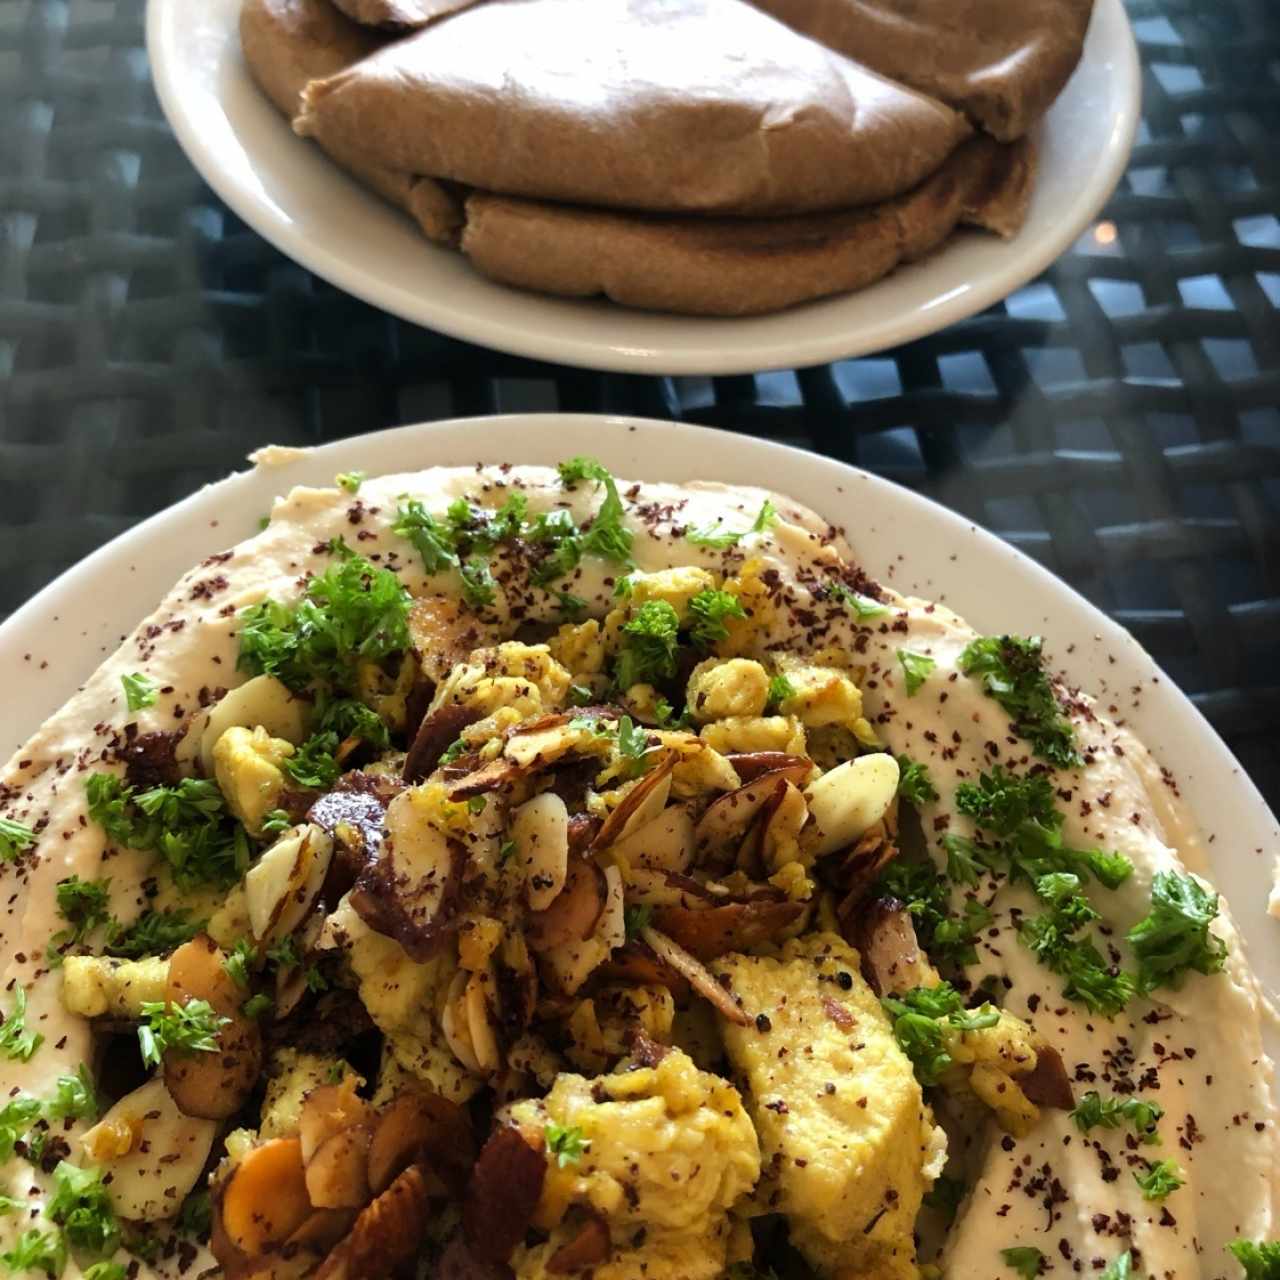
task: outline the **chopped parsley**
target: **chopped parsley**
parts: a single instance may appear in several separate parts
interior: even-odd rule
[[[474,815],[478,815],[484,812],[487,806],[487,797],[483,795],[474,795],[467,799],[467,807],[470,813]]]
[[[6,1216],[19,1210],[24,1207],[24,1202],[8,1195],[0,1193],[0,1216]]]
[[[652,763],[651,754],[654,749],[650,747],[647,730],[634,723],[630,717],[623,715],[618,722],[618,750],[625,764],[624,772],[626,777],[633,778],[641,776]]]
[[[353,494],[359,490],[363,482],[367,477],[364,471],[354,470],[349,472],[338,473],[335,477],[335,485]]]
[[[374,710],[364,703],[352,698],[322,699],[317,709],[316,722],[317,732],[334,732],[342,740],[357,738],[373,747],[384,750],[391,748],[390,737],[386,724]]]
[[[289,814],[281,809],[276,809],[269,812],[261,822],[260,829],[261,834],[265,836],[274,836],[282,834],[290,829],[294,824]]]
[[[1125,1251],[1108,1264],[1100,1276],[1098,1280],[1132,1280],[1132,1259],[1129,1251]]]
[[[1280,1242],[1256,1242],[1239,1239],[1226,1246],[1232,1255],[1244,1268],[1245,1280],[1280,1280]]]
[[[905,649],[898,649],[896,653],[904,672],[907,696],[914,696],[922,686],[936,666],[935,660],[929,656]]]
[[[931,779],[927,766],[910,758],[907,754],[897,756],[900,774],[897,794],[917,808],[938,800],[939,795]]]
[[[273,999],[264,993],[256,993],[242,1004],[241,1011],[246,1017],[256,1020],[268,1013],[273,1007]]]
[[[525,531],[525,537],[533,546],[545,549],[531,571],[530,580],[534,585],[544,586],[571,573],[580,563],[583,553],[583,537],[569,512],[561,508],[539,515]],[[564,601],[577,601],[577,597],[565,592],[557,592],[563,612],[567,612]]]
[[[1110,1017],[1122,1009],[1135,992],[1135,984],[1131,975],[1108,963],[1089,938],[1079,932],[1098,917],[1084,897],[1069,890],[1065,882],[1077,878],[1065,875],[1053,878],[1061,881],[1059,895],[1048,912],[1025,919],[1019,931],[1019,938],[1049,970],[1064,979],[1063,995],[1082,1004],[1092,1011]]]
[[[959,657],[958,666],[964,674],[980,679],[985,693],[994,698],[1011,718],[1017,734],[1031,743],[1035,754],[1059,767],[1077,767],[1083,763],[1076,746],[1074,729],[1062,710],[1043,666],[1041,638],[1006,635],[979,638],[970,643]]]
[[[392,529],[396,534],[409,540],[421,556],[425,573],[432,575],[453,567],[457,562],[450,529],[431,516],[419,500],[402,500]]]
[[[649,927],[652,921],[652,907],[644,904],[625,907],[624,912],[624,918],[626,938],[631,940],[638,936],[642,930]]]
[[[256,957],[256,950],[249,938],[241,938],[232,950],[225,955],[222,967],[239,987],[247,988],[250,982]]]
[[[711,549],[722,550],[736,545],[743,537],[767,531],[776,521],[778,512],[773,502],[766,497],[753,523],[748,529],[739,532],[723,531],[723,518],[718,518],[713,524],[689,530],[686,534],[686,539],[694,545]]]
[[[51,1277],[59,1277],[65,1268],[67,1255],[66,1243],[61,1231],[43,1232],[33,1226],[24,1232],[15,1240],[14,1247],[0,1255],[0,1259],[14,1274],[32,1271],[42,1271]]]
[[[1157,1202],[1163,1201],[1170,1194],[1185,1184],[1185,1173],[1171,1158],[1154,1162],[1148,1162],[1145,1173],[1134,1172],[1133,1176],[1146,1200]]]
[[[889,612],[888,607],[878,601],[850,589],[844,583],[834,582],[829,586],[830,593],[841,602],[861,621],[885,615]]]
[[[45,1104],[45,1113],[51,1120],[80,1119],[92,1119],[97,1117],[99,1109],[94,1083],[86,1065],[82,1063],[77,1069],[76,1074],[60,1076],[56,1083],[54,1097]]]
[[[132,925],[124,926],[114,919],[108,927],[106,950],[109,954],[124,958],[140,958],[144,956],[168,954],[200,932],[206,922],[202,920],[191,920],[189,910],[181,909],[158,911],[148,909]]]
[[[577,1162],[590,1146],[589,1140],[585,1139],[582,1129],[576,1126],[563,1126],[554,1122],[548,1122],[545,1127],[545,1142],[548,1152],[556,1157],[559,1168],[564,1168]]]
[[[1226,943],[1208,930],[1219,911],[1219,896],[1204,889],[1192,876],[1162,870],[1153,877],[1150,913],[1131,928],[1126,938],[1139,960],[1137,987],[1144,995],[1161,986],[1180,988],[1188,971],[1211,975],[1222,970],[1227,950]]]
[[[999,1020],[1000,1014],[990,1003],[973,1010],[966,1009],[958,992],[947,981],[932,987],[918,987],[899,996],[884,997],[881,1002],[893,1021],[895,1038],[912,1064],[921,1085],[935,1085],[952,1064],[952,1058],[945,1048],[943,1031],[944,1023],[961,1031],[973,1031],[995,1026]]]
[[[723,590],[706,589],[693,596],[689,603],[691,617],[690,638],[699,649],[706,651],[728,638],[729,632],[724,620],[746,618],[745,610],[738,596]]]
[[[20,1094],[6,1103],[0,1110],[0,1162],[7,1161],[13,1156],[16,1144],[41,1114],[43,1104],[37,1099],[24,1094]]]
[[[1045,1256],[1038,1248],[1027,1246],[1016,1246],[999,1250],[1002,1260],[1024,1280],[1034,1280],[1041,1275],[1044,1267]]]
[[[83,1273],[84,1280],[127,1280],[128,1270],[124,1264],[113,1261],[101,1261],[91,1265]]]
[[[24,824],[8,818],[0,818],[0,861],[14,861],[19,853],[35,844],[36,840],[35,832]]]
[[[1093,1126],[1116,1130],[1124,1123],[1130,1124],[1141,1141],[1149,1145],[1158,1145],[1160,1141],[1157,1125],[1165,1111],[1158,1102],[1131,1097],[1103,1098],[1098,1092],[1090,1090],[1082,1096],[1070,1116],[1081,1132],[1088,1132]]]
[[[494,603],[497,591],[497,585],[488,562],[483,556],[475,555],[459,564],[463,596],[468,605],[477,610]]]
[[[588,600],[566,591],[555,591],[559,611],[567,621],[576,622],[582,619],[588,610]]]
[[[679,619],[674,607],[665,601],[653,600],[641,605],[633,618],[622,626],[623,646],[616,665],[615,678],[618,688],[625,690],[638,683],[648,683],[673,677],[676,673],[676,655],[678,643]]]
[[[158,853],[166,860],[179,887],[186,889],[205,884],[227,887],[237,882],[249,865],[249,845],[243,827],[229,816],[216,781],[187,778],[172,786],[160,786],[140,793],[113,774],[91,773],[85,781],[90,816],[101,825],[113,841],[132,848]]]
[[[454,740],[441,756],[439,761],[439,765],[450,765],[467,751],[467,742],[460,737]]]
[[[324,790],[332,786],[341,773],[341,767],[334,757],[340,744],[338,732],[333,731],[315,733],[282,762],[283,771],[302,787]]]
[[[206,1190],[191,1192],[184,1201],[176,1222],[176,1228],[181,1233],[201,1239],[207,1239],[211,1230],[212,1216],[210,1193]]]
[[[115,1251],[120,1239],[120,1227],[113,1210],[109,1193],[100,1170],[76,1166],[64,1160],[59,1163],[53,1174],[56,1191],[46,1207],[48,1217],[64,1229],[67,1238],[73,1247],[95,1255],[107,1255]]]
[[[977,962],[976,939],[992,919],[990,911],[975,898],[965,898],[962,917],[951,914],[947,882],[938,875],[932,863],[899,858],[891,862],[879,878],[872,892],[874,897],[891,898],[901,902],[909,912],[919,941],[935,964],[952,964],[960,967]]]
[[[144,1002],[141,1006],[143,1021],[137,1031],[143,1063],[150,1066],[158,1066],[164,1053],[169,1050],[184,1053],[218,1052],[217,1033],[232,1019],[216,1014],[207,1000],[193,999],[183,1006],[161,1001]]]
[[[508,839],[501,843],[498,853],[498,858],[499,864],[506,864],[517,852],[518,847],[516,840]]]
[[[953,1221],[966,1193],[966,1186],[961,1180],[941,1174],[935,1181],[933,1186],[923,1197],[923,1203],[943,1215],[948,1225]]]
[[[132,712],[154,705],[157,700],[157,687],[144,675],[139,673],[121,675],[121,681],[125,695],[127,709]]]
[[[785,701],[796,696],[796,689],[785,674],[777,674],[770,679],[768,690],[766,709],[777,709]]]
[[[55,933],[48,944],[47,957],[55,966],[61,963],[63,951],[68,947],[80,944],[97,928],[108,923],[111,919],[109,909],[110,879],[86,881],[75,875],[59,880],[55,892],[58,910],[69,926]]]
[[[15,986],[13,1007],[0,1026],[0,1053],[10,1060],[29,1061],[43,1042],[44,1036],[40,1033],[26,1030],[25,1023],[27,1004],[26,990],[20,986]]]
[[[570,706],[577,707],[588,706],[594,701],[595,695],[590,687],[578,684],[572,684],[568,691],[568,702]]]
[[[303,598],[291,607],[269,599],[242,611],[238,668],[253,674],[272,674],[297,691],[315,685],[352,688],[358,662],[375,662],[409,647],[406,619],[411,597],[394,573],[378,567],[342,546],[339,562],[308,582]]]
[[[633,536],[623,523],[623,506],[613,475],[597,460],[581,455],[559,465],[558,470],[562,484],[569,488],[588,480],[605,489],[605,496],[590,525],[581,538],[581,551],[632,566],[631,553]]]

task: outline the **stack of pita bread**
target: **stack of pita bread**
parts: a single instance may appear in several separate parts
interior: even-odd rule
[[[255,80],[301,135],[313,139],[341,166],[412,216],[430,240],[460,247],[479,271],[507,284],[576,298],[601,294],[631,307],[704,315],[756,315],[866,285],[934,249],[965,223],[1011,237],[1024,221],[1035,158],[1027,134],[1062,89],[1079,59],[1094,0],[244,0],[240,40]]]

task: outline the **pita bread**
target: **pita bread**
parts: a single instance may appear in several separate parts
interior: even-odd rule
[[[462,249],[482,273],[509,285],[572,297],[604,296],[631,307],[701,315],[740,316],[766,313],[825,296],[859,289],[935,249],[962,222],[1012,235],[1025,213],[1034,167],[1030,144],[1000,145],[985,137],[966,142],[936,173],[909,194],[876,207],[783,219],[711,219],[627,215],[473,192],[467,199]]]
[[[1070,78],[1080,58],[1094,0],[868,0],[753,0],[757,5],[793,28],[891,78],[951,105],[994,136],[1006,142],[1023,135],[1044,114]]]
[[[760,216],[823,211],[876,202],[907,191],[936,170],[970,131],[962,116],[930,98],[891,83],[799,34],[741,0],[489,0],[385,47],[353,66],[307,88],[295,129],[332,150],[362,154],[386,168],[452,180],[490,192],[628,209]]]
[[[326,0],[245,0],[240,17],[240,34],[243,53],[251,74],[273,104],[290,120],[296,115],[304,87],[312,80],[334,74],[379,48],[385,41],[346,18]],[[332,159],[386,199],[410,212],[429,239],[446,243],[454,242],[464,218],[460,199],[435,181],[392,170],[370,161],[362,149],[337,140],[323,146]]]
[[[366,26],[406,29],[419,28],[477,2],[477,0],[332,0],[336,7],[354,21]]]

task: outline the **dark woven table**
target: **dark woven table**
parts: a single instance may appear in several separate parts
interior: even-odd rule
[[[137,520],[227,472],[262,442],[311,443],[418,419],[527,409],[608,410],[681,418],[797,443],[860,465],[935,497],[1010,539],[1129,627],[1217,725],[1274,806],[1280,806],[1280,51],[1280,11],[1273,0],[1129,0],[1145,66],[1144,125],[1128,173],[1097,226],[1043,277],[979,317],[878,357],[756,378],[676,379],[593,374],[492,353],[393,320],[314,279],[245,228],[204,186],[176,146],[156,106],[142,44],[143,0],[2,0],[0,13],[0,481],[0,612],[10,611],[60,571]]]

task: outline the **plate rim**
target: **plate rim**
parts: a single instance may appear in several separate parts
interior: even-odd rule
[[[254,199],[218,162],[216,150],[204,144],[195,119],[182,108],[182,94],[165,51],[165,23],[178,21],[175,0],[147,0],[146,47],[154,86],[163,114],[188,160],[214,192],[245,224],[297,264],[361,301],[409,323],[464,341],[517,356],[593,370],[661,375],[732,375],[801,368],[883,351],[932,333],[986,309],[1037,276],[1068,249],[1113,193],[1127,165],[1140,120],[1142,80],[1136,40],[1122,0],[1095,0],[1092,23],[1107,22],[1116,40],[1107,50],[1124,96],[1085,197],[1052,232],[1029,244],[1007,264],[964,289],[952,291],[897,318],[856,331],[861,339],[836,326],[823,338],[808,337],[789,342],[753,342],[742,349],[717,337],[735,318],[703,317],[709,337],[705,344],[635,346],[619,340],[556,336],[555,324],[535,329],[504,321],[500,300],[508,286],[486,281],[495,291],[495,313],[450,310],[447,295],[440,303],[414,295],[419,307],[408,305],[409,294],[391,281],[363,272],[328,247],[310,242],[287,220],[273,217],[266,201]],[[837,304],[857,292],[805,305]],[[335,167],[333,176],[342,182],[355,181]],[[578,301],[546,296],[547,304]],[[380,201],[374,193],[361,189],[366,200]],[[788,316],[787,310],[763,319]],[[440,250],[423,239],[425,249]]]

